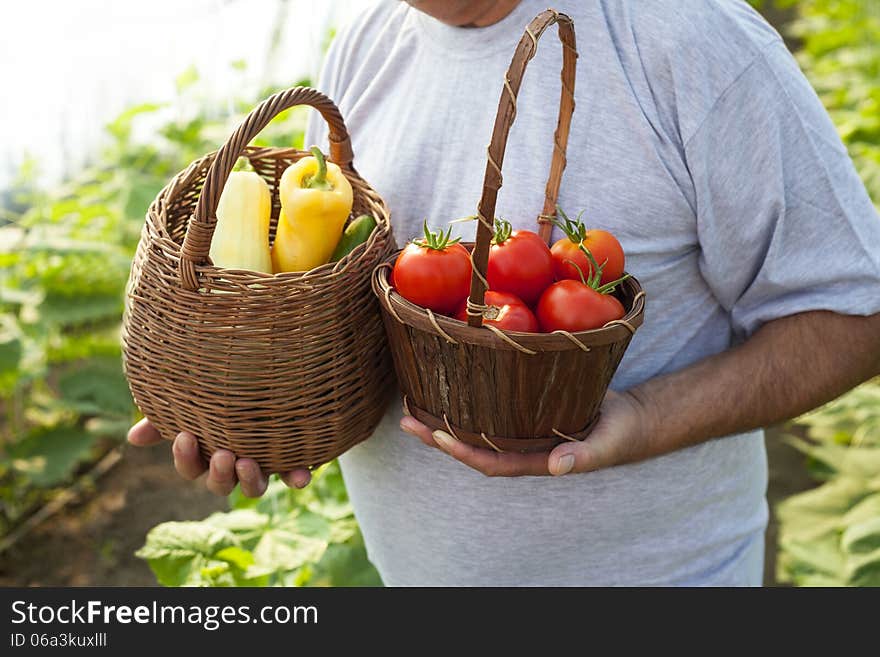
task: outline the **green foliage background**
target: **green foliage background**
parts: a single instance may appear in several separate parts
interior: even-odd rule
[[[310,487],[294,492],[274,477],[266,494],[257,500],[245,498],[236,491],[230,498],[231,511],[224,513],[215,513],[201,522],[169,522],[161,524],[151,530],[137,555],[147,560],[160,583],[166,586],[377,586],[382,584],[378,574],[367,559],[363,541],[346,494],[338,464],[334,462],[318,470]]]
[[[880,198],[880,3],[876,0],[783,0],[782,4],[795,5],[798,11],[798,17],[791,26],[790,34],[802,43],[797,55],[799,62],[834,120],[859,172],[876,203]]]
[[[136,416],[120,367],[119,333],[124,287],[147,205],[168,179],[192,160],[217,147],[248,109],[274,89],[234,102],[234,113],[218,113],[198,92],[198,73],[190,68],[177,78],[178,99],[169,106],[143,104],[126,110],[107,126],[107,141],[90,166],[60,186],[44,190],[36,183],[39,162],[26,162],[12,187],[0,194],[0,538],[120,441]],[[336,464],[326,467],[307,490],[294,493],[275,480],[266,497],[257,502],[232,495],[229,512],[191,523],[165,523],[153,529],[140,553],[164,585],[321,584],[378,584],[378,576],[367,561]],[[780,524],[779,579],[797,584],[880,585],[880,384],[873,382],[805,418],[809,441],[794,440],[821,486],[785,501],[778,510]],[[796,12],[789,36],[797,41],[799,61],[835,121],[871,194],[880,200],[880,3],[873,0],[779,0],[776,4]],[[305,114],[295,109],[277,118],[259,139],[265,145],[300,145]],[[151,136],[147,143],[134,137],[146,125]]]
[[[791,437],[791,444],[806,454],[808,469],[822,485],[783,501],[776,510],[780,530],[776,580],[804,586],[880,586],[880,381],[867,383],[830,404],[799,419],[809,440]],[[777,0],[776,5],[797,12],[786,35],[798,43],[797,59],[831,115],[875,204],[880,198],[880,3],[875,0]]]

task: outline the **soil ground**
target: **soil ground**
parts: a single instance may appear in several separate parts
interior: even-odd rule
[[[146,562],[133,555],[140,548],[149,529],[162,522],[172,520],[197,520],[226,507],[226,501],[209,493],[201,482],[188,482],[177,476],[173,468],[170,443],[148,448],[127,447],[124,456],[119,463],[97,482],[91,494],[44,522],[0,557],[0,586],[155,586],[156,582]]]
[[[0,586],[154,586],[156,582],[145,562],[135,557],[134,552],[142,545],[147,531],[158,523],[170,520],[197,520],[225,507],[225,500],[211,495],[200,482],[188,482],[178,478],[173,469],[169,445],[146,449],[128,448],[121,462],[99,481],[91,494],[43,523],[0,557]],[[806,473],[802,456],[782,442],[779,430],[770,430],[767,437],[770,477],[768,497],[772,509],[779,500],[815,485]],[[765,585],[775,585],[776,525],[771,516],[766,542]]]

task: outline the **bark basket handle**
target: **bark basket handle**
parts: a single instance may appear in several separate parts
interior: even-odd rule
[[[501,171],[508,135],[516,114],[516,100],[527,64],[536,54],[538,40],[546,29],[554,23],[558,24],[558,34],[563,47],[562,84],[557,127],[555,132],[550,172],[545,191],[545,201],[542,213],[537,219],[541,237],[548,243],[552,229],[550,218],[554,216],[556,203],[566,160],[565,153],[575,104],[574,99],[575,72],[577,55],[573,22],[570,17],[551,9],[547,9],[530,22],[517,47],[507,72],[497,111],[492,137],[489,146],[482,193],[477,212],[478,223],[476,241],[472,255],[473,271],[468,302],[468,323],[476,328],[482,325],[482,312],[487,284],[485,277],[490,243],[494,233],[494,218],[498,191],[502,185]]]
[[[350,139],[340,112],[335,104],[328,97],[316,90],[308,87],[295,87],[274,94],[253,109],[219,150],[210,166],[193,215],[190,219],[180,253],[179,272],[181,285],[188,290],[197,290],[199,286],[195,266],[206,263],[216,222],[216,211],[223,188],[238,158],[246,147],[278,113],[295,106],[308,105],[319,111],[329,127],[330,159],[342,168],[351,170],[353,157]]]

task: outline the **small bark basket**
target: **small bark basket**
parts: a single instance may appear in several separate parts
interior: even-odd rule
[[[599,409],[610,382],[636,329],[641,325],[646,297],[635,277],[627,279],[615,293],[627,311],[624,317],[596,330],[573,333],[531,334],[501,331],[481,322],[487,285],[485,277],[498,189],[502,186],[501,168],[508,134],[515,115],[517,95],[527,63],[536,53],[538,39],[549,26],[557,22],[563,49],[562,92],[551,167],[542,214],[538,216],[539,233],[546,242],[550,237],[556,201],[565,164],[565,152],[574,105],[576,49],[573,23],[568,16],[549,9],[532,20],[517,47],[505,79],[488,154],[482,197],[478,206],[477,242],[472,252],[473,274],[468,302],[468,323],[436,315],[407,301],[395,292],[389,279],[396,252],[373,272],[373,289],[379,299],[405,408],[410,414],[433,429],[444,429],[465,443],[504,452],[543,452],[566,440],[584,440],[598,419]]]
[[[256,460],[267,473],[325,464],[371,434],[383,413],[393,375],[378,304],[370,289],[370,272],[395,249],[386,204],[354,170],[350,140],[338,108],[326,97],[313,89],[298,87],[275,94],[255,108],[219,150],[196,161],[170,181],[149,207],[128,283],[122,336],[124,369],[136,404],[167,440],[186,428],[197,436],[205,458],[221,447]],[[302,273],[267,274],[214,267],[208,256],[220,194],[238,157],[244,155],[269,185],[274,199],[270,232],[273,239],[279,211],[278,182],[287,166],[310,153],[293,149],[246,147],[278,112],[299,104],[317,108],[330,128],[330,160],[339,165],[353,188],[353,217],[367,212],[378,224],[369,240],[342,260]]]

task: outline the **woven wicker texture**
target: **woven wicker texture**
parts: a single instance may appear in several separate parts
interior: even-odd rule
[[[341,115],[333,102],[315,90],[298,87],[271,96],[252,111],[219,151],[197,160],[171,180],[149,207],[128,283],[122,336],[124,369],[136,404],[167,440],[185,428],[196,434],[205,458],[221,447],[256,460],[267,473],[325,464],[371,434],[383,414],[393,375],[378,304],[370,289],[370,272],[395,249],[388,211],[383,201],[353,169],[351,146]],[[371,213],[379,224],[368,241],[342,260],[304,273],[267,274],[214,267],[208,257],[220,193],[238,157],[244,155],[269,185],[273,196],[271,235],[273,239],[279,211],[278,184],[285,167],[310,153],[292,149],[250,147],[246,146],[278,112],[297,105],[310,105],[319,111],[330,126],[330,159],[341,166],[355,193],[352,214]]]
[[[516,114],[516,99],[527,63],[535,56],[539,38],[552,24],[558,24],[563,53],[560,106],[543,209],[538,216],[539,234],[548,242],[566,158],[565,153],[574,106],[575,67],[577,55],[573,22],[565,15],[548,8],[527,25],[506,75],[488,153],[482,196],[478,205],[477,241],[472,251],[473,274],[468,302],[468,323],[436,315],[409,302],[393,291],[389,276],[396,252],[374,271],[373,289],[381,303],[395,368],[408,412],[433,429],[444,429],[466,443],[501,451],[533,452],[546,450],[566,440],[583,440],[597,420],[602,399],[631,339],[643,319],[645,295],[635,277],[624,282],[615,293],[627,311],[625,317],[596,330],[576,333],[529,334],[501,331],[494,326],[482,326],[485,292],[488,286],[485,277],[498,191],[502,185],[502,165],[508,134]]]

